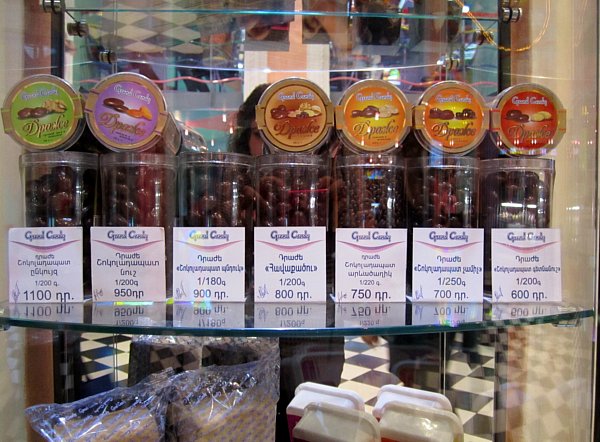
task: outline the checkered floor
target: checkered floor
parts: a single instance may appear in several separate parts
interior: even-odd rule
[[[462,344],[462,333],[457,333],[449,346],[450,359],[441,375],[439,360],[426,357],[416,365],[411,361],[410,368],[398,370],[405,379],[400,379],[397,375],[390,373],[390,345],[384,338],[374,338],[376,342],[367,344],[360,337],[347,339],[345,346],[345,362],[340,388],[351,390],[361,395],[365,400],[367,411],[371,411],[374,404],[380,387],[387,384],[404,384],[433,391],[443,392],[451,401],[457,414],[463,423],[467,442],[479,442],[493,439],[494,365],[494,347],[483,343],[486,339],[480,338],[475,352],[464,352]],[[95,381],[100,386],[110,384],[123,386],[127,385],[130,341],[129,336],[84,333],[81,342],[81,355],[87,380]]]

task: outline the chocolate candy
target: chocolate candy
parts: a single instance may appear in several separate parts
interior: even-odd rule
[[[353,155],[337,159],[334,202],[333,206],[338,228],[397,228],[405,226],[404,182],[404,169],[393,156],[371,155]]]
[[[523,114],[520,110],[516,109],[512,109],[508,111],[507,111],[505,115],[505,118],[509,120],[513,120],[519,122],[527,122],[529,121],[529,117],[527,114]]]
[[[30,117],[33,118],[40,118],[48,114],[48,110],[46,108],[42,107],[37,107],[33,109],[32,109],[30,113]]]
[[[408,223],[409,227],[456,228],[463,227],[477,227],[477,176],[476,159],[463,157],[455,158],[422,158],[410,160],[407,169],[407,183]]]
[[[257,222],[259,226],[326,226],[328,216],[328,197],[330,181],[327,164],[320,157],[297,154],[278,154],[261,157],[258,161],[257,204]]]
[[[25,108],[20,110],[19,110],[17,114],[19,119],[26,119],[31,118],[32,113],[33,109],[29,108]]]
[[[253,214],[254,200],[253,177],[253,161],[251,157],[244,155],[228,153],[213,153],[207,154],[187,153],[180,156],[179,171],[179,214],[182,226],[217,227],[251,227]]]
[[[105,106],[114,108],[119,107],[124,107],[124,101],[118,98],[117,98],[110,97],[103,100],[103,105]]]

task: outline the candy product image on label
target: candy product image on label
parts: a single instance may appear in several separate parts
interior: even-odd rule
[[[500,94],[494,102],[491,120],[491,134],[501,152],[513,156],[537,156],[544,155],[557,146],[566,130],[566,112],[558,98],[549,90],[541,85],[533,84],[522,84],[507,89]]]
[[[419,104],[414,111],[414,124],[416,137],[424,148],[434,153],[463,155],[475,149],[484,137],[489,123],[489,116],[483,98],[476,89],[464,83],[453,81],[443,81],[427,89],[420,99]]]
[[[172,133],[171,127],[176,125],[167,112],[165,100],[159,88],[149,79],[141,75],[129,73],[119,73],[110,76],[98,83],[90,92],[85,107],[86,117],[92,133],[107,147],[116,151],[140,151],[149,149],[155,146],[162,146],[160,142],[166,135],[170,138],[177,138],[177,133]],[[179,142],[167,143],[166,150],[175,150],[179,148]]]
[[[365,80],[356,83],[347,90],[340,101],[340,105],[336,107],[336,126],[338,134],[348,148],[357,153],[366,152],[388,152],[399,148],[410,127],[410,105],[401,91],[390,83],[379,80]]]
[[[50,75],[36,75],[27,78],[15,85],[6,98],[2,110],[2,119],[5,132],[21,145],[30,151],[43,150],[64,150],[71,146],[80,137],[85,125],[83,118],[83,108],[81,98],[68,83],[60,78]]]
[[[322,89],[312,82],[299,78],[293,78],[280,81],[272,85],[263,93],[256,108],[256,118],[258,127],[265,142],[273,151],[295,152],[315,152],[327,139],[333,124],[333,113],[331,103]]]

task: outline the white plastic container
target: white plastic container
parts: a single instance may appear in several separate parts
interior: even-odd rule
[[[393,385],[385,385],[379,390],[377,401],[372,411],[373,415],[377,420],[381,419],[385,408],[388,404],[395,403],[414,405],[426,408],[432,408],[452,412],[452,406],[448,398],[441,394],[403,386]]]
[[[431,408],[426,408],[411,404],[405,404],[395,402],[387,404],[383,411],[383,415],[379,423],[380,427],[381,442],[464,442],[464,433],[461,422],[455,414],[448,411]]]
[[[380,442],[380,432],[378,424],[374,417],[365,412],[325,403],[311,403],[306,406],[304,415],[293,431],[293,442]]]
[[[364,412],[364,400],[355,392],[321,384],[309,382],[301,383],[296,389],[294,397],[287,407],[286,411],[290,438],[292,438],[293,430],[303,416],[308,405],[312,403],[329,404],[338,406],[347,409]]]

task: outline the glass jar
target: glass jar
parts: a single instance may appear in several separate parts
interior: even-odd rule
[[[336,192],[333,206],[337,227],[344,228],[397,228],[406,227],[404,196],[404,163],[395,156],[378,154],[364,154],[339,157],[336,164]]]
[[[186,153],[179,156],[178,195],[180,225],[186,227],[196,226],[201,227],[244,227],[248,228],[252,226],[254,191],[252,186],[253,182],[254,162],[251,156],[233,153]]]
[[[555,175],[554,160],[550,159],[530,158],[502,158],[485,160],[481,161],[481,207],[479,225],[484,228],[485,240],[484,256],[485,266],[485,285],[487,289],[491,286],[491,229],[498,228],[550,228],[551,198]]]
[[[437,157],[433,156],[408,159],[406,172],[407,178],[406,184],[408,225],[412,227],[457,228],[477,228],[478,174],[478,159],[469,157]]]
[[[257,225],[266,227],[305,226],[327,226],[328,216],[328,198],[330,181],[328,161],[325,157],[300,154],[273,154],[259,157],[257,161]]]

